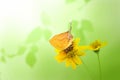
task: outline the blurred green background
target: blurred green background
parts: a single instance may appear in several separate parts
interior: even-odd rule
[[[97,39],[104,41],[108,43],[105,47],[101,49],[100,53],[100,57],[102,70],[102,80],[120,80],[120,42],[119,44],[120,38],[119,32],[120,28],[120,11],[119,7],[120,1],[118,0],[1,0],[0,3],[0,80],[91,80],[91,79],[83,64],[78,66],[76,70],[74,70],[70,67],[66,68],[64,63],[58,63],[55,59],[56,54],[53,47],[50,45],[49,40],[53,35],[63,32],[68,30],[69,26],[69,22],[72,21],[73,23],[72,33],[75,37],[79,37],[81,40],[80,45],[87,45]],[[95,53],[90,51],[86,51],[86,55],[81,57],[84,62],[88,66],[90,73],[95,80],[99,80],[98,67],[98,63],[97,58]]]

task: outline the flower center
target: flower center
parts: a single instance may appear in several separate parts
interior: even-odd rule
[[[66,54],[67,53],[73,50],[73,45],[72,43],[69,47],[63,50]]]
[[[64,50],[64,51],[67,55],[67,58],[73,58],[75,55],[73,51],[73,42],[69,47]]]
[[[92,46],[93,48],[97,48],[102,45],[100,44],[96,42],[97,43],[93,43]]]

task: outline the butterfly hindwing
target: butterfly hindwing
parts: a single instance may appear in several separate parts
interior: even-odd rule
[[[56,35],[51,38],[50,41],[51,45],[53,45],[56,49],[63,50],[68,47],[68,46],[72,44],[73,37],[70,33],[69,31],[65,32],[64,32]]]

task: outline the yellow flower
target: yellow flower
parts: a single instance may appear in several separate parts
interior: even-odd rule
[[[81,46],[78,45],[79,41],[79,39],[75,39],[69,47],[63,50],[57,50],[58,54],[56,57],[56,59],[58,62],[62,62],[65,61],[66,63],[67,68],[68,66],[72,66],[73,69],[77,68],[76,67],[76,65],[82,64],[82,62],[79,57],[79,56],[83,56],[85,53],[83,51],[85,48]]]
[[[92,50],[96,52],[100,50],[100,48],[101,48],[107,44],[104,42],[103,43],[98,40],[97,40],[91,44],[90,45],[88,48],[91,50]]]

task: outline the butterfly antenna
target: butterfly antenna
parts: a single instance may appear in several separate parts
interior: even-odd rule
[[[71,34],[72,26],[72,22],[71,20],[70,25],[69,31]]]

